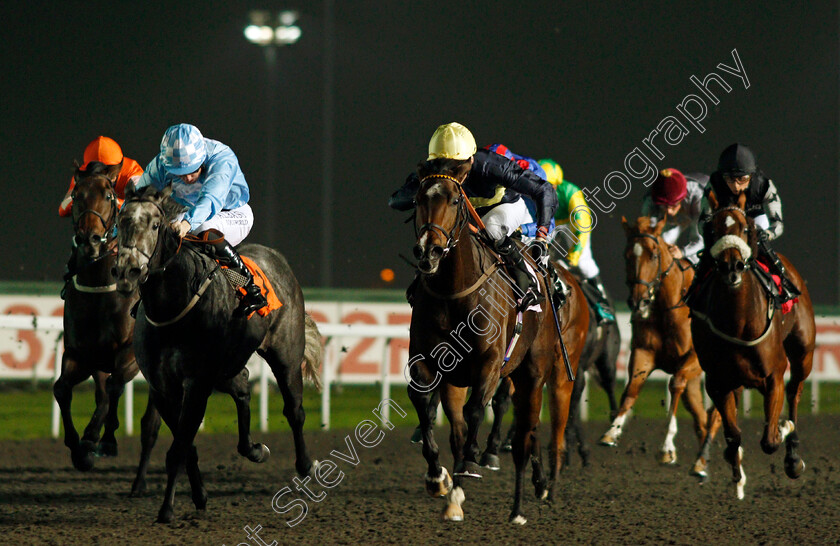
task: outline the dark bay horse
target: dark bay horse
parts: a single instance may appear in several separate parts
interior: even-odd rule
[[[239,318],[232,315],[239,301],[215,261],[189,243],[184,244],[170,223],[183,208],[170,198],[171,186],[160,192],[149,186],[137,192],[129,187],[119,221],[119,253],[115,271],[120,291],[131,292],[139,286],[141,302],[137,315],[134,345],[138,363],[150,386],[150,394],[164,421],[173,433],[173,441],[166,458],[167,486],[157,522],[172,521],[175,484],[181,467],[185,466],[196,508],[205,509],[207,498],[198,466],[198,457],[193,441],[204,415],[208,398],[213,388],[241,375],[247,360],[255,350],[266,360],[276,378],[284,399],[284,413],[293,431],[296,455],[295,468],[300,475],[308,475],[313,468],[303,437],[304,411],[302,405],[303,373],[317,383],[322,353],[320,335],[314,321],[305,314],[301,290],[285,258],[274,250],[258,245],[245,245],[238,249],[261,267],[283,305],[265,317]],[[269,454],[262,444],[249,444],[249,459],[261,462]]]
[[[450,160],[436,160],[419,166],[421,182],[416,198],[416,227],[418,236],[415,253],[419,261],[420,286],[416,292],[410,330],[408,394],[418,414],[423,441],[423,455],[427,462],[426,489],[431,496],[448,496],[443,519],[462,521],[465,496],[461,483],[464,477],[479,478],[477,429],[501,377],[510,377],[514,386],[513,402],[517,426],[513,444],[516,482],[510,521],[521,525],[526,522],[521,507],[526,462],[531,461],[536,495],[542,499],[554,494],[573,383],[566,375],[560,342],[544,284],[541,278],[540,312],[524,311],[520,335],[507,363],[504,356],[517,327],[515,284],[500,271],[496,256],[471,233],[468,202],[461,185],[469,172],[469,164]],[[571,368],[576,372],[588,325],[588,315],[582,292],[567,270],[557,270],[569,290],[568,301],[558,312]],[[454,482],[438,460],[439,452],[432,430],[435,407],[429,403],[432,391],[439,390],[443,409],[451,425],[450,444],[454,459]],[[548,384],[552,426],[548,481],[543,473],[537,431],[544,384]]]
[[[629,380],[622,395],[619,411],[600,441],[601,445],[616,446],[624,428],[626,419],[650,373],[659,368],[672,376],[668,385],[671,396],[667,434],[660,451],[660,463],[673,465],[676,461],[676,449],[673,441],[677,431],[676,413],[680,398],[684,393],[687,407],[694,419],[695,431],[701,443],[706,435],[707,419],[701,387],[701,371],[691,336],[689,310],[683,299],[694,277],[694,269],[686,259],[673,259],[661,234],[665,226],[664,219],[651,227],[650,218],[640,217],[633,226],[622,216],[622,223],[627,239],[625,250],[626,281],[630,290],[628,305],[631,311],[632,333],[628,370]],[[702,468],[691,472],[704,472]]]
[[[580,403],[587,381],[586,372],[593,370],[599,383],[607,395],[611,418],[615,416],[618,406],[615,396],[616,364],[620,349],[621,338],[618,326],[615,321],[599,324],[597,315],[592,305],[588,305],[589,311],[589,325],[571,397],[569,414],[562,453],[564,466],[570,464],[571,453],[576,447],[583,465],[587,467],[590,451],[584,432],[580,412]],[[499,470],[498,450],[509,451],[516,423],[512,423],[505,440],[500,442],[502,419],[509,407],[512,385],[510,378],[501,381],[492,401],[494,419],[485,450],[482,455],[481,466],[493,470]],[[579,284],[582,282],[575,276]]]
[[[64,427],[64,443],[70,449],[72,464],[79,470],[86,471],[94,467],[94,455],[116,456],[117,444],[114,434],[119,425],[117,405],[126,383],[134,378],[139,370],[135,361],[133,348],[134,320],[128,311],[138,298],[137,290],[119,294],[111,270],[116,261],[118,199],[111,181],[119,167],[93,162],[86,171],[76,169],[73,196],[74,251],[73,255],[75,274],[67,283],[64,310],[64,348],[61,373],[53,388],[55,398],[59,405]],[[92,375],[94,376],[96,409],[80,440],[71,416],[72,388]],[[99,435],[104,423],[105,429],[101,439]]]
[[[706,374],[706,388],[722,418],[726,443],[724,457],[732,467],[737,497],[743,500],[746,477],[742,467],[743,455],[740,430],[737,424],[737,396],[744,387],[757,389],[764,397],[765,427],[760,446],[765,453],[774,453],[784,440],[786,445],[785,472],[791,479],[799,478],[805,466],[797,451],[799,444],[797,428],[798,405],[805,380],[811,372],[815,339],[815,326],[813,309],[806,283],[786,258],[779,255],[789,274],[789,278],[802,292],[790,313],[775,309],[773,301],[763,286],[756,269],[758,231],[752,219],[746,216],[743,209],[745,199],[742,193],[738,205],[720,207],[713,194],[709,200],[714,211],[709,223],[711,232],[708,251],[716,266],[703,290],[713,304],[703,311],[694,309],[691,328],[701,365]],[[781,423],[780,418],[786,392],[790,419]],[[783,376],[790,362],[790,377],[786,389]]]

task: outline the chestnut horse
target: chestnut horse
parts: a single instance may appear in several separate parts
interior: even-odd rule
[[[119,220],[119,254],[115,268],[118,290],[129,293],[140,287],[141,304],[138,310],[134,343],[138,363],[149,384],[151,398],[174,437],[166,458],[167,485],[157,522],[169,523],[174,517],[175,483],[184,466],[191,485],[193,503],[198,510],[206,508],[207,494],[202,482],[194,439],[205,413],[208,398],[213,389],[238,379],[245,392],[238,392],[237,411],[242,409],[240,401],[247,407],[247,376],[243,370],[249,357],[256,351],[265,359],[274,374],[284,399],[284,413],[292,429],[296,456],[296,471],[304,477],[316,467],[308,454],[303,435],[305,414],[302,404],[304,372],[318,385],[317,371],[322,355],[320,334],[312,318],[305,313],[302,292],[285,258],[274,250],[258,245],[243,245],[240,251],[258,264],[283,305],[264,317],[256,315],[250,318],[232,316],[239,301],[215,261],[189,243],[185,244],[170,224],[183,208],[171,198],[172,186],[158,192],[151,186],[136,192],[130,185]],[[264,445],[251,442],[247,434],[239,452],[255,462],[263,462],[270,454]]]
[[[625,250],[626,281],[630,290],[628,305],[631,311],[632,333],[628,371],[629,379],[622,395],[619,410],[610,427],[600,440],[601,445],[616,446],[623,431],[627,417],[649,375],[658,368],[672,375],[668,385],[671,396],[667,434],[660,451],[660,463],[674,464],[677,458],[674,438],[677,432],[676,413],[681,396],[685,393],[685,402],[694,419],[695,429],[698,439],[702,442],[706,434],[707,419],[701,387],[701,370],[691,338],[689,311],[683,299],[694,277],[694,269],[686,259],[673,259],[661,234],[665,226],[664,219],[652,227],[650,218],[640,217],[633,226],[622,216],[622,223],[627,239]],[[701,476],[706,469],[696,468],[692,472]]]
[[[731,465],[738,499],[743,499],[746,477],[742,467],[743,455],[740,430],[737,424],[737,396],[744,387],[757,389],[764,396],[765,426],[760,446],[765,453],[774,453],[784,440],[786,444],[785,471],[792,480],[799,477],[806,466],[797,452],[799,444],[797,429],[798,405],[805,380],[811,372],[815,339],[815,323],[812,305],[806,283],[786,258],[779,255],[792,281],[801,291],[798,301],[788,314],[776,309],[771,295],[766,291],[756,270],[758,228],[743,210],[745,198],[742,194],[737,205],[720,207],[713,194],[709,199],[714,212],[706,229],[711,231],[707,243],[713,245],[708,251],[716,265],[701,293],[714,303],[705,310],[694,308],[691,328],[701,365],[706,374],[706,389],[722,417],[726,443],[724,457]],[[786,392],[790,419],[781,423],[780,418]],[[783,381],[789,360],[790,376],[786,389]]]
[[[464,477],[479,478],[477,430],[501,377],[510,377],[515,387],[513,401],[517,426],[513,444],[516,481],[510,521],[519,525],[526,522],[521,506],[526,462],[531,461],[536,496],[543,499],[554,495],[573,383],[567,376],[560,344],[565,343],[572,372],[576,372],[590,318],[582,292],[567,270],[557,269],[557,273],[569,289],[568,302],[557,311],[563,334],[560,340],[542,277],[540,281],[540,311],[522,312],[521,332],[507,362],[504,356],[517,326],[515,284],[504,275],[496,256],[471,232],[470,217],[473,213],[462,187],[470,167],[469,163],[438,159],[421,164],[415,223],[418,237],[414,252],[419,261],[420,286],[416,292],[410,330],[408,394],[418,414],[423,442],[422,451],[428,465],[425,481],[428,494],[448,497],[443,519],[462,521],[465,495],[460,483]],[[439,451],[432,432],[435,405],[430,404],[431,392],[439,391],[443,409],[451,425],[450,444],[454,460],[453,481],[438,459]],[[537,429],[544,385],[548,384],[552,429],[549,451],[549,478],[545,477],[541,461]]]
[[[114,434],[119,425],[117,405],[126,383],[134,378],[139,370],[135,361],[133,348],[134,320],[128,311],[138,298],[137,291],[119,295],[111,270],[116,260],[118,199],[111,179],[119,167],[93,162],[85,172],[77,168],[74,176],[75,184],[73,192],[74,268],[77,272],[67,283],[64,308],[64,352],[62,356],[61,375],[52,388],[60,409],[64,427],[64,443],[70,449],[72,463],[77,470],[86,471],[94,467],[94,455],[117,456],[117,443]],[[72,388],[90,376],[94,376],[96,409],[80,440],[71,416]],[[104,423],[106,429],[100,439],[100,432]]]

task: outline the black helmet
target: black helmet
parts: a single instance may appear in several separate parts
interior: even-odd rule
[[[746,146],[738,142],[727,147],[720,155],[718,167],[718,172],[723,175],[741,176],[754,174],[757,169],[755,157],[752,151]]]

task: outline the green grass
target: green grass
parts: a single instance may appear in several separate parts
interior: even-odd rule
[[[0,440],[50,437],[52,391],[46,384],[33,389],[30,383],[8,383],[0,385]],[[332,387],[331,425],[332,429],[345,429],[353,427],[362,420],[372,418],[371,412],[380,402],[380,387],[376,385],[344,385]],[[203,434],[234,434],[238,430],[234,403],[227,395],[214,393],[209,401]],[[654,418],[666,416],[665,381],[652,379],[644,388],[634,408],[634,415]],[[82,383],[74,392],[72,411],[74,422],[80,434],[93,412],[94,402],[92,383]],[[404,419],[392,411],[391,418],[396,426],[414,427],[418,420],[408,399],[405,386],[392,386],[391,397],[408,415]],[[820,400],[819,413],[824,414],[840,414],[840,384],[822,383],[820,387]],[[321,429],[320,393],[308,387],[303,397],[306,413],[306,430],[317,430]],[[269,430],[273,432],[289,431],[289,427],[282,413],[282,396],[274,386],[269,397]],[[609,410],[605,395],[597,385],[590,384],[589,413],[591,421],[608,421]],[[135,389],[134,410],[134,431],[138,435],[147,397],[145,384],[138,384]],[[251,402],[252,417],[251,431],[259,431],[259,395],[254,391]],[[806,383],[799,412],[805,416],[812,413],[810,401],[810,383]],[[763,418],[761,394],[752,391],[752,417]],[[687,417],[687,413],[682,404],[678,416]],[[117,435],[123,436],[125,429],[122,425]],[[548,420],[547,408],[542,419]],[[120,420],[125,415],[121,405]]]

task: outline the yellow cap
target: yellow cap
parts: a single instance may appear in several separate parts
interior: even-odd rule
[[[462,160],[468,160],[477,150],[475,139],[469,130],[464,126],[456,122],[452,122],[438,127],[434,133],[429,143],[429,151],[428,160],[443,158]]]
[[[550,159],[540,159],[538,162],[545,172],[547,177],[547,181],[553,185],[557,186],[557,185],[562,183],[564,179],[563,171],[559,164]]]

